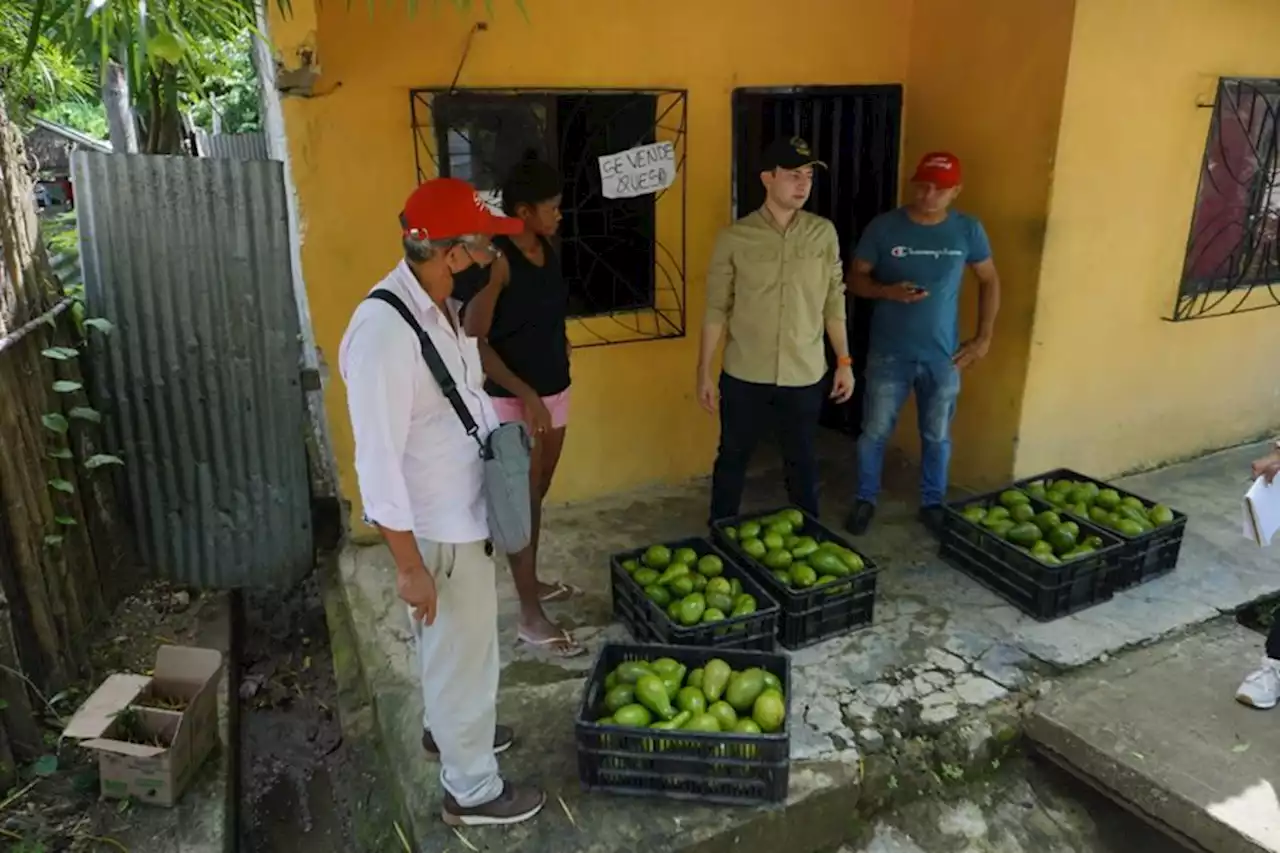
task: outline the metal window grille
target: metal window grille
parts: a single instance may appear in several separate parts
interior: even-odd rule
[[[1277,157],[1280,152],[1280,80],[1223,78],[1219,83],[1203,159],[1200,180],[1178,293],[1171,320],[1179,321],[1234,314],[1280,305],[1280,177]]]
[[[571,337],[579,347],[684,336],[686,329],[686,258],[685,254],[687,115],[687,92],[667,89],[416,89],[409,94],[418,181],[441,175],[463,178],[474,184],[489,204],[500,208],[500,185],[508,170],[531,151],[559,168],[564,178],[559,256],[571,293]],[[655,194],[623,199],[603,197],[599,158],[658,141],[670,141],[675,148],[675,183]]]

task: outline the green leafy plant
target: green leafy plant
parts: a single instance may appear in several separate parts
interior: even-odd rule
[[[31,41],[29,29],[30,15],[25,0],[0,3],[0,93],[5,99],[11,116],[22,124],[30,113],[40,114],[57,103],[88,98],[93,94],[92,75],[78,60],[75,52],[44,36]]]
[[[101,413],[87,405],[75,405],[65,411],[47,411],[41,417],[42,426],[50,435],[51,445],[46,454],[56,467],[62,463],[75,461],[75,455],[69,443],[73,423],[97,424],[101,422]],[[76,495],[76,485],[70,480],[56,472],[46,481],[58,512],[53,521],[56,527],[44,536],[45,547],[58,548],[65,540],[64,531],[79,524],[74,515],[61,510],[65,496]],[[84,318],[82,303],[78,294],[73,297],[75,306],[81,309],[79,326],[82,347],[90,333],[108,334],[115,328],[105,319],[92,317]],[[41,354],[55,364],[68,364],[79,358],[81,351],[78,347],[54,346],[43,350]],[[84,394],[84,385],[79,379],[56,378],[49,387],[57,398]],[[82,467],[90,473],[102,468],[124,465],[123,460],[115,454],[96,453],[83,460]]]
[[[143,153],[174,154],[182,151],[181,112],[186,105],[229,97],[231,106],[246,106],[250,84],[242,73],[248,57],[242,52],[227,55],[220,46],[248,43],[246,35],[258,33],[256,0],[9,0],[29,23],[23,65],[32,62],[40,45],[47,45],[86,67],[95,69],[105,84],[114,69],[123,71],[135,109],[145,128],[145,137],[137,140]],[[369,13],[393,4],[387,0],[365,0]],[[413,16],[423,4],[420,0],[403,0],[402,6]],[[450,0],[457,10],[464,13],[476,5],[470,0]],[[275,0],[283,16],[292,16],[292,0]],[[492,14],[495,0],[485,0],[484,7]],[[511,0],[524,15],[524,0]]]

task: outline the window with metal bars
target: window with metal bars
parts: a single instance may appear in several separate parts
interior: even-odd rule
[[[472,182],[491,206],[501,208],[500,187],[507,172],[530,152],[558,167],[565,179],[558,255],[570,290],[570,313],[587,332],[585,345],[678,336],[684,334],[684,181],[657,194],[617,199],[602,196],[599,158],[660,140],[670,140],[676,145],[678,171],[682,171],[685,129],[684,92],[667,90],[524,90],[462,89],[458,90],[414,90],[411,100],[419,181],[435,175],[458,177]]]
[[[1280,305],[1280,174],[1280,122],[1280,79],[1222,78],[1219,82],[1203,160],[1181,280],[1172,319],[1186,320],[1237,313]]]

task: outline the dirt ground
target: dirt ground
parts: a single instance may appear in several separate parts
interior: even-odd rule
[[[245,853],[306,850],[323,853],[352,850],[349,826],[350,804],[345,799],[352,787],[332,784],[332,780],[350,780],[355,774],[342,739],[325,614],[314,575],[286,593],[246,593],[242,599],[240,635],[240,805],[239,850]]]
[[[106,676],[118,670],[148,674],[153,667],[156,650],[162,644],[194,644],[211,614],[208,600],[189,590],[157,582],[122,601],[108,625],[95,637],[85,638],[91,645],[92,672],[81,682],[45,700],[45,754],[22,769],[22,781],[0,799],[0,849],[14,853],[52,853],[56,851],[134,853],[119,839],[128,835],[136,809],[146,808],[129,802],[100,800],[96,758],[72,743],[58,742],[64,724],[80,703]]]
[[[239,850],[248,853],[307,850],[316,853],[345,853],[351,849],[344,789],[330,780],[350,778],[337,712],[336,693],[323,606],[313,577],[291,590],[243,595],[235,608],[239,671],[231,674],[240,712],[238,754]],[[124,600],[92,644],[92,671],[82,682],[46,700],[45,731],[46,755],[22,768],[22,779],[12,791],[0,792],[0,849],[12,853],[147,853],[130,840],[144,822],[141,811],[151,807],[99,798],[96,758],[74,744],[58,742],[65,721],[92,689],[113,671],[150,672],[159,644],[196,644],[212,614],[212,600],[187,589],[155,582]]]

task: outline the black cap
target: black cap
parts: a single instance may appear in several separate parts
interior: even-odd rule
[[[807,141],[797,136],[795,137],[777,139],[765,149],[761,158],[761,171],[771,171],[778,169],[797,169],[807,166],[819,166],[825,168],[826,164],[815,157]]]

